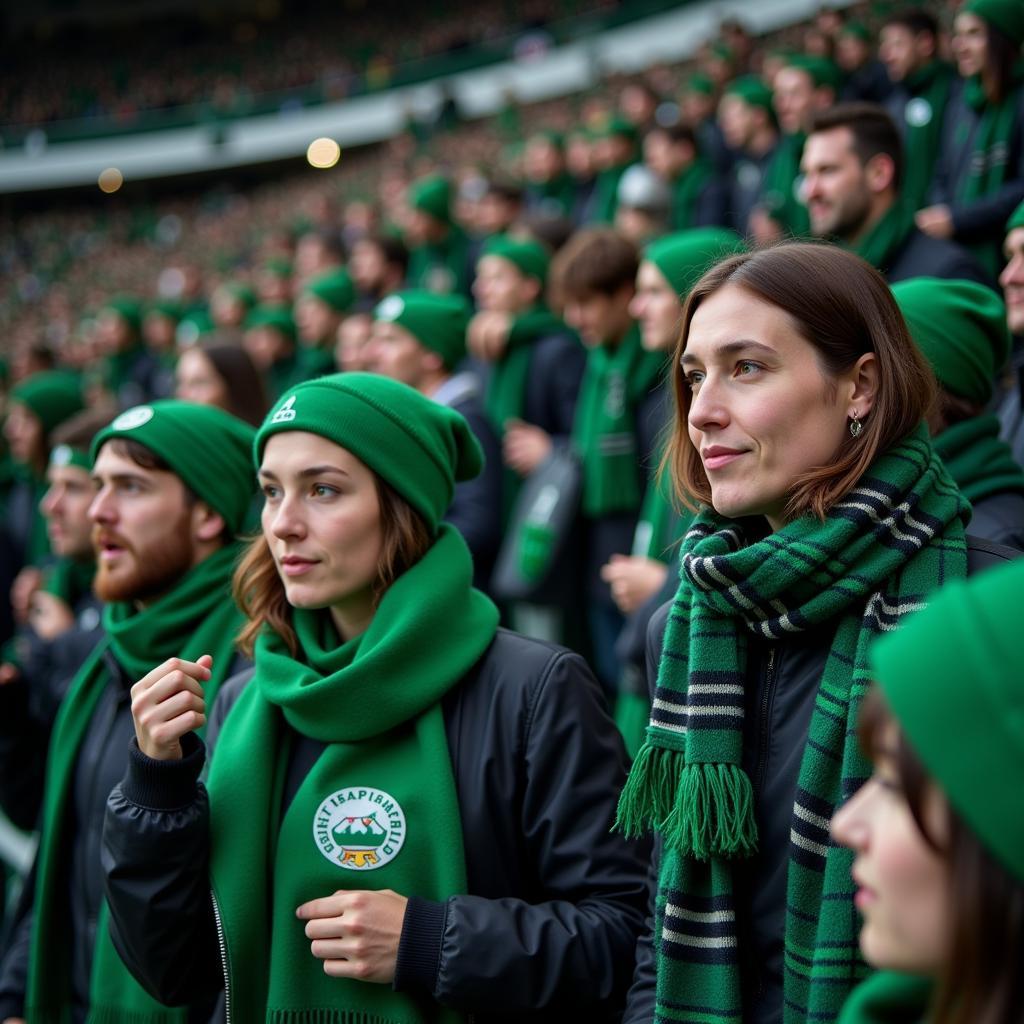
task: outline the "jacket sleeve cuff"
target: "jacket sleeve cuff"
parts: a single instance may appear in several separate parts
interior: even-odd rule
[[[400,938],[393,986],[396,991],[418,990],[432,995],[435,987],[440,961],[447,910],[447,903],[411,897],[407,905]]]
[[[197,782],[205,761],[205,746],[194,734],[188,733],[182,739],[183,758],[176,760],[159,760],[148,757],[139,748],[134,736],[130,743],[127,771],[120,788],[125,798],[138,806],[154,810],[175,810],[189,805],[195,798]]]

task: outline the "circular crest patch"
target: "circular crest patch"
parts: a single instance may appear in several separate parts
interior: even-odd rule
[[[50,457],[50,461],[51,465],[58,467],[68,466],[71,462],[73,457],[73,451],[69,445],[59,445],[52,450]]]
[[[905,107],[905,118],[907,123],[913,127],[923,127],[932,121],[933,112],[930,103],[924,97],[917,97],[908,101]]]
[[[119,415],[110,426],[116,431],[123,431],[137,428],[149,422],[154,417],[154,410],[148,406],[136,406]]]
[[[321,853],[333,863],[348,870],[363,871],[380,868],[394,859],[402,848],[406,831],[405,815],[400,805],[389,793],[372,788],[354,787],[336,791],[324,800],[315,813],[313,827],[314,840]]]
[[[405,307],[405,303],[402,297],[398,295],[390,295],[382,300],[376,308],[375,315],[379,320],[391,322],[398,319],[401,315]]]

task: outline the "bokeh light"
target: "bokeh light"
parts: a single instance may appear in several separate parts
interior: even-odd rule
[[[124,179],[122,173],[116,168],[110,167],[103,170],[98,177],[98,183],[99,187],[104,193],[111,194],[117,192],[122,186]]]
[[[321,137],[312,141],[307,150],[307,159],[310,165],[319,169],[328,169],[335,166],[339,161],[341,153],[340,145],[334,140],[326,137]]]

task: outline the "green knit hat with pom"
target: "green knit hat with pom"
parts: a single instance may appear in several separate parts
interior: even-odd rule
[[[446,368],[452,370],[466,355],[466,334],[471,314],[468,302],[463,296],[437,294],[424,290],[409,290],[386,296],[374,310],[374,320],[395,323],[409,332],[421,345],[441,355]]]
[[[411,207],[425,213],[446,224],[452,221],[451,208],[452,193],[450,181],[438,175],[431,175],[415,182],[409,187],[408,200]]]
[[[342,268],[335,268],[318,275],[307,282],[302,291],[322,301],[337,313],[347,313],[355,300],[355,288],[348,271]]]
[[[728,229],[715,227],[688,230],[664,236],[648,246],[643,253],[643,258],[655,265],[683,302],[695,283],[710,266],[723,258],[746,250],[745,244],[739,235]]]
[[[550,256],[546,248],[539,242],[529,239],[520,239],[505,235],[496,235],[486,242],[480,256],[497,256],[513,263],[523,275],[537,279],[543,284],[546,280],[550,262]]]

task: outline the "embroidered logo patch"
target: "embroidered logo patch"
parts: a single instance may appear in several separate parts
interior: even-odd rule
[[[389,793],[371,788],[350,788],[336,791],[322,802],[314,817],[313,832],[314,840],[323,855],[333,863],[348,870],[361,871],[377,869],[392,861],[402,848],[406,832],[405,815],[400,805]]]
[[[59,467],[67,466],[71,463],[73,456],[73,451],[69,445],[59,445],[52,450],[50,457],[50,462],[52,466]]]
[[[378,305],[375,311],[375,315],[377,319],[388,322],[397,320],[402,314],[405,308],[405,303],[401,296],[397,295],[392,295],[383,299]]]
[[[111,427],[116,431],[123,431],[137,428],[149,422],[154,417],[154,410],[148,406],[137,406],[126,411],[113,420]]]
[[[273,423],[287,422],[296,419],[296,412],[294,408],[295,397],[293,394],[274,414],[272,418]]]
[[[917,97],[909,100],[905,107],[905,118],[907,123],[913,127],[923,127],[932,121],[933,112],[930,103],[922,97]]]

